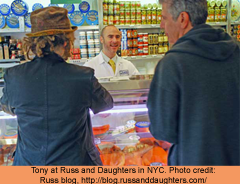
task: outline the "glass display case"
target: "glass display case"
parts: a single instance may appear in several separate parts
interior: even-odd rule
[[[114,108],[95,115],[91,112],[91,116],[94,138],[95,143],[100,153],[101,158],[104,165],[118,166],[137,165],[167,165],[167,152],[170,145],[169,143],[162,141],[155,140],[149,131],[149,123],[148,112],[146,104],[151,79],[144,79],[143,75],[140,80],[126,80],[128,81],[115,80],[102,82],[102,85],[112,94],[114,101]],[[13,160],[12,155],[15,149],[17,140],[17,118],[0,111],[0,166],[12,165]]]

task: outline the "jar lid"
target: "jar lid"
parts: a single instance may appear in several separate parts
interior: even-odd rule
[[[24,16],[25,24],[28,28],[32,28],[31,27],[30,14],[32,13],[28,13]]]
[[[10,7],[6,4],[1,4],[0,7],[0,15],[1,13],[4,17],[5,16],[9,15],[11,10],[10,11]]]
[[[84,32],[79,32],[80,35],[84,35],[85,37],[86,33]]]
[[[94,31],[94,35],[95,34],[99,33],[99,31]]]
[[[19,28],[19,18],[15,15],[11,13],[9,16],[7,16],[6,20],[7,24],[9,27],[10,28]]]
[[[4,27],[5,27],[6,22],[4,16],[3,17],[0,13],[0,29]]]
[[[93,34],[93,31],[87,31],[87,34]]]
[[[87,24],[92,25],[97,25],[98,23],[98,12],[95,10],[91,10],[87,12],[85,17]]]
[[[42,9],[43,7],[43,5],[39,3],[35,3],[32,7],[32,11],[39,10],[37,9]]]
[[[94,43],[94,40],[90,39],[92,40],[88,40],[88,43]]]
[[[26,3],[24,1],[20,0],[16,0],[12,2],[11,6],[11,10],[13,13],[14,14],[18,16],[24,16],[28,11],[28,7]]]
[[[90,4],[86,1],[81,1],[83,2],[79,4],[79,10],[83,13],[87,13],[90,9]]]
[[[72,13],[70,15],[69,13],[69,18],[72,25],[75,26],[79,26],[83,25],[84,21],[84,16],[80,11],[76,11]]]
[[[137,126],[139,128],[148,128],[150,124],[150,122],[138,122],[134,125]]]
[[[63,7],[67,9],[69,14],[74,12],[75,8],[74,4],[64,4],[64,6]]]

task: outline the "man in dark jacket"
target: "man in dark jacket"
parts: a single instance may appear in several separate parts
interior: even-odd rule
[[[172,143],[169,153],[168,160],[168,165],[239,165],[239,73],[240,49],[230,36],[221,29],[215,29],[205,23],[207,18],[207,4],[206,0],[170,0],[172,1],[161,0],[162,6],[162,17],[161,28],[165,29],[166,34],[172,47],[162,60],[158,64],[156,68],[154,77],[151,85],[148,102],[149,114],[151,122],[150,130],[154,137]]]
[[[112,96],[100,85],[94,75],[94,70],[88,68],[66,63],[65,59],[69,58],[71,46],[73,44],[75,27],[71,28],[66,9],[58,7],[49,7],[43,9],[37,10],[31,13],[32,30],[24,40],[24,47],[28,55],[31,50],[36,56],[32,61],[14,67],[7,70],[4,77],[5,83],[1,100],[2,107],[4,111],[17,116],[19,125],[17,146],[13,165],[102,165],[98,151],[94,143],[90,118],[89,109],[96,113],[112,108],[113,104]]]

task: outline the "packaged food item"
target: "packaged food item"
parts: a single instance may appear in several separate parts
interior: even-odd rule
[[[114,3],[113,6],[113,14],[115,14],[115,15],[120,13],[120,7],[119,3]]]
[[[103,14],[108,14],[108,3],[104,2],[103,3]]]
[[[167,153],[164,149],[159,146],[155,146],[147,152],[142,156],[142,164],[145,166],[166,166],[167,164]]]
[[[152,11],[153,10],[149,9],[147,11],[147,17],[146,15],[147,20],[147,24],[152,24]]]
[[[108,17],[108,25],[113,25],[113,22],[114,18],[113,14],[109,14]]]
[[[143,36],[143,44],[148,44],[148,33],[144,33]]]
[[[149,45],[148,48],[148,53],[149,55],[153,55],[154,53],[154,46],[153,45]],[[138,132],[138,131],[137,130],[137,132]]]
[[[135,128],[137,132],[149,132],[149,128],[150,122],[138,122],[135,124]]]
[[[142,24],[147,24],[147,11],[144,9],[142,9],[141,13],[142,11]]]
[[[158,10],[154,9],[152,11],[152,24],[157,24],[157,11]]]
[[[114,15],[113,25],[114,24],[115,25],[119,25],[120,24],[120,20],[119,15]]]
[[[108,14],[103,14],[103,25],[107,25],[108,23]]]
[[[125,19],[125,11],[124,10],[120,10],[119,15],[120,15],[120,19]]]
[[[133,40],[132,39],[128,39],[127,42],[127,46],[129,47],[133,47]]]

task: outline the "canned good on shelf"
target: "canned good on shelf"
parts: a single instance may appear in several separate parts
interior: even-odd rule
[[[108,19],[108,25],[113,25],[113,21],[114,17],[113,14],[109,14]]]
[[[154,46],[150,45],[148,47],[148,54],[150,55],[154,54]]]
[[[120,19],[120,25],[125,25],[125,19]]]
[[[143,42],[144,44],[148,44],[148,33],[144,33],[143,36]]]
[[[109,14],[113,14],[114,13],[113,9],[114,11],[113,3],[108,3],[108,12]]]
[[[137,19],[136,22],[137,25],[141,25],[142,23],[142,19]]]
[[[107,15],[108,11],[108,3],[103,2],[103,13],[106,13]]]
[[[136,11],[135,10],[131,10],[130,13],[130,18],[132,19],[136,19]]]
[[[120,5],[117,3],[116,2],[113,6],[113,13],[115,14],[119,14],[120,12]]]
[[[131,8],[130,6],[131,9],[136,9],[136,2],[135,1],[131,1],[131,6],[130,4]]]
[[[137,56],[138,54],[138,48],[132,48],[132,54],[133,56]]]
[[[133,47],[138,47],[138,40],[137,39],[133,39]]]
[[[129,10],[125,10],[125,19],[130,19],[131,15],[131,11]]]
[[[131,3],[132,2],[128,1],[123,2],[125,3],[125,10],[130,10],[131,8]]]
[[[87,40],[89,40],[93,39],[93,31],[87,31]]]
[[[119,2],[120,6],[120,10],[124,10],[125,8],[125,1],[121,1]]]
[[[132,36],[133,38],[137,38],[138,37],[138,33],[136,29],[133,29],[132,32]]]
[[[119,15],[120,15],[120,19],[124,19],[125,17],[125,11],[124,10],[120,10]]]
[[[136,9],[141,9],[141,2],[139,1],[134,2],[136,3]]]
[[[142,15],[141,13],[142,13],[140,9],[136,10],[136,19],[141,19]]]
[[[127,38],[132,38],[132,31],[133,30],[129,29],[127,31]]]
[[[103,25],[107,25],[108,23],[108,16],[109,15],[105,14],[103,16]]]
[[[145,44],[143,47],[143,55],[148,55],[148,45]]]
[[[153,34],[149,34],[148,37],[148,44],[153,44]]]
[[[127,42],[128,49],[129,47],[133,47],[133,40],[132,39],[128,39]]]
[[[120,20],[119,15],[114,15],[113,25],[114,24],[115,25],[119,25],[120,24]]]
[[[137,24],[136,23],[136,19],[131,19],[131,20],[130,24],[133,25]]]
[[[138,55],[143,55],[143,46],[139,46],[138,49]]]

